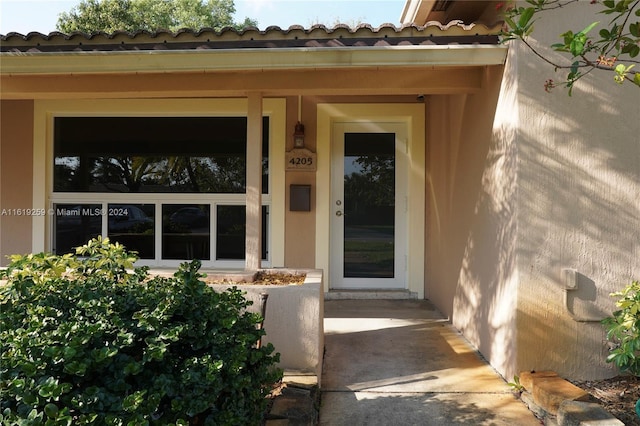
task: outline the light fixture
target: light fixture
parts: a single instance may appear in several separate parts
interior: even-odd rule
[[[304,148],[304,126],[299,120],[295,126],[294,135],[293,133],[294,144],[294,148]]]

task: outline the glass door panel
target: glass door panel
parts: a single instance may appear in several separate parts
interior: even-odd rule
[[[391,133],[344,133],[344,272],[344,277],[355,278],[394,278],[395,198],[395,135]]]

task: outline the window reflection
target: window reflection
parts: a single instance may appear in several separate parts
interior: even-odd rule
[[[169,205],[165,204],[162,208],[162,258],[168,259],[193,260],[191,259],[210,260],[210,205],[182,204]]]
[[[99,204],[54,204],[54,252],[58,254],[71,253],[75,252],[75,248],[84,245],[91,239],[101,235],[102,218],[102,206]]]
[[[246,207],[243,205],[217,205],[216,253],[217,260],[245,260],[246,236]],[[262,206],[262,259],[267,259],[267,254],[266,250],[267,244],[267,219],[268,211],[266,206]]]
[[[395,247],[395,138],[393,133],[345,133],[344,176],[344,277],[355,278],[394,278]]]
[[[142,259],[153,259],[155,255],[155,205],[151,204],[108,204],[108,235],[111,241],[123,244],[128,250],[138,252],[138,256]]]
[[[174,193],[244,193],[246,189],[246,133],[247,119],[243,117],[57,117],[55,121],[54,156],[54,192]],[[263,123],[263,193],[268,193],[268,144],[269,120],[265,116]]]

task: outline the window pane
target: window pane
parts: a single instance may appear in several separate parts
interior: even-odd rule
[[[151,204],[108,204],[108,236],[111,241],[122,243],[129,251],[136,251],[141,259],[151,259],[155,258],[155,205]]]
[[[59,192],[180,193],[244,193],[246,189],[246,145],[247,117],[56,117],[55,122],[54,151],[54,191]],[[266,116],[263,120],[263,193],[268,192],[268,151],[269,120]]]
[[[216,259],[221,260],[245,260],[246,238],[246,207],[243,205],[239,206],[221,205],[217,205],[217,212],[216,249]],[[262,206],[262,240],[261,255],[263,260],[267,260],[267,222],[268,210],[267,206]]]
[[[101,204],[54,204],[54,252],[58,254],[71,253],[75,252],[75,247],[81,246],[85,244],[91,239],[101,235],[102,208]]]
[[[191,259],[210,260],[210,205],[185,204],[162,205],[162,259],[193,260]]]

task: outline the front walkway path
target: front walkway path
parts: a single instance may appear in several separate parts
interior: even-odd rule
[[[321,392],[320,424],[333,426],[386,425],[401,426],[412,425],[505,425],[516,426],[539,425],[540,423],[519,399],[514,398],[507,384],[448,323],[429,301],[410,300],[327,300],[325,304],[325,353]]]

